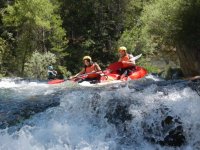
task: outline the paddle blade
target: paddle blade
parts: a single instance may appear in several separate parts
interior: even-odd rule
[[[52,80],[48,81],[48,84],[56,84],[64,82],[66,80],[60,79],[54,79],[56,80]]]
[[[134,61],[138,59],[143,55],[141,54],[138,55],[130,59],[132,60],[133,61]]]

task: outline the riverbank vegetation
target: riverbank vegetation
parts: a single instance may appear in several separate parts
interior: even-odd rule
[[[51,64],[61,73],[65,75],[73,74],[79,71],[82,66],[82,57],[85,55],[90,55],[96,63],[97,61],[103,69],[111,63],[118,60],[117,49],[120,46],[126,46],[129,52],[135,55],[142,53],[142,58],[136,63],[146,68],[151,72],[161,74],[172,68],[180,68],[185,77],[200,75],[200,52],[199,48],[200,20],[200,0],[123,0],[119,1],[109,0],[104,1],[94,0],[81,0],[81,1],[67,0],[1,0],[0,5],[0,72],[1,76],[15,76],[41,78],[45,78],[46,74],[47,66]]]

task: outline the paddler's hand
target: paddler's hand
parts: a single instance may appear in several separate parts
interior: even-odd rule
[[[102,72],[104,75],[107,74],[111,73],[113,71],[111,69],[107,69]]]
[[[134,62],[128,61],[122,61],[123,66],[124,65],[133,66],[135,65]]]
[[[69,79],[70,80],[76,77],[77,76],[70,76]]]
[[[129,62],[127,61],[122,61],[122,64],[129,64]]]

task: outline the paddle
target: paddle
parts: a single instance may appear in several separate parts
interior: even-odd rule
[[[82,78],[86,78],[88,75],[95,74],[101,74],[102,72],[103,71],[100,71],[96,72],[92,72],[83,74],[70,78],[66,79],[69,80],[73,80]]]
[[[56,79],[48,81],[48,84],[56,84],[61,83],[68,80],[71,81],[76,81],[76,79],[81,79],[82,78],[83,79],[87,77],[88,75],[93,74],[101,74],[102,72],[103,71],[99,71],[97,72],[92,72],[79,75],[75,77],[64,79]]]
[[[54,80],[50,80],[49,79],[48,84],[56,84],[61,83],[65,81],[64,79],[52,79]]]
[[[133,61],[134,61],[138,59],[143,55],[141,54],[138,55],[130,59],[132,60]]]

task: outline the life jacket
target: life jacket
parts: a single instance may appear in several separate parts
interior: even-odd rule
[[[127,53],[124,57],[120,58],[120,62],[125,61],[129,61],[130,59],[129,60],[129,55]]]
[[[98,78],[100,75],[96,73],[97,70],[96,69],[95,63],[94,63],[90,66],[85,66],[85,71],[86,75],[88,73],[91,73],[91,74],[88,74],[87,79],[88,78]],[[95,71],[94,73],[93,73],[90,72],[92,72]]]
[[[124,57],[120,58],[120,62],[125,61],[130,61],[131,57],[130,54],[126,54]],[[125,68],[133,66],[134,65],[124,64],[123,63],[123,68]]]

